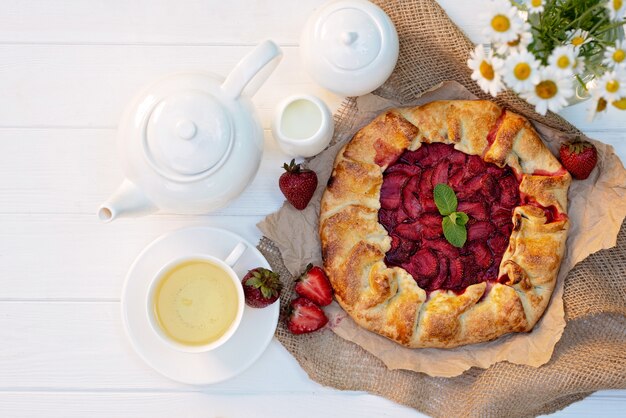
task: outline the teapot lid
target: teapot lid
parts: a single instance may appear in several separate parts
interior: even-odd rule
[[[335,93],[347,96],[356,96],[371,92],[382,84],[392,72],[398,57],[398,38],[394,25],[381,8],[366,0],[336,0],[328,3],[311,16],[302,34],[301,48],[304,65],[316,82]]]
[[[216,98],[204,91],[188,89],[176,92],[162,98],[154,104],[144,120],[142,128],[142,142],[144,154],[155,170],[166,177],[181,181],[189,181],[208,174],[218,168],[227,158],[232,146],[233,128],[230,116]]]

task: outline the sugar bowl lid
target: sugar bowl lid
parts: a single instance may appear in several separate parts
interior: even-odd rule
[[[389,76],[393,70],[397,61],[399,47],[397,34],[394,25],[381,8],[366,0],[335,0],[325,4],[310,17],[302,33],[301,40],[301,53],[304,66],[316,82],[334,93],[346,96],[356,96],[368,93],[379,87]]]

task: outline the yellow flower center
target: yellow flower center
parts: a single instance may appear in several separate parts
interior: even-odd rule
[[[542,2],[542,0],[531,0],[531,4],[533,7],[537,7],[541,6]]]
[[[606,90],[611,93],[614,93],[618,91],[620,86],[619,82],[616,80],[611,80],[606,83]]]
[[[526,80],[529,76],[531,72],[531,68],[527,63],[521,62],[523,63],[518,63],[514,68],[513,72],[515,77],[520,80]]]
[[[497,15],[491,20],[491,25],[494,30],[498,32],[506,32],[510,27],[510,22],[508,17],[504,15]]]
[[[493,80],[494,78],[494,71],[492,65],[487,62],[483,60],[480,65],[479,70],[481,74],[485,79],[489,80]]]
[[[596,112],[601,112],[605,110],[607,106],[607,102],[604,98],[600,98],[598,101],[596,108]]]
[[[549,99],[555,96],[558,92],[558,88],[556,84],[551,80],[544,80],[535,86],[536,93],[540,98],[545,99]]]
[[[623,61],[626,57],[626,53],[625,51],[621,49],[617,49],[613,54],[612,57],[614,61],[619,63]]]
[[[619,10],[622,6],[623,5],[623,1],[621,0],[613,0],[613,8],[615,11]]]
[[[578,46],[584,43],[584,38],[580,36],[575,36],[577,37],[572,38],[571,42],[574,46]]]
[[[624,97],[611,103],[614,104],[612,105],[621,110],[626,110],[626,97]]]
[[[556,62],[556,63],[559,68],[564,69],[568,68],[570,64],[570,61],[568,57],[566,56],[560,56]]]

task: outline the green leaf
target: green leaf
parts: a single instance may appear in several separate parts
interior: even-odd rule
[[[452,220],[450,216],[445,216],[442,221],[442,226],[445,238],[449,243],[458,248],[462,248],[467,239],[467,233],[466,229],[464,225],[459,225]]]
[[[437,207],[441,215],[447,216],[456,211],[458,202],[455,194],[452,188],[447,185],[443,183],[440,183],[435,186],[434,191],[434,200]]]
[[[454,223],[458,225],[463,226],[467,224],[468,220],[469,220],[468,215],[463,212],[454,212],[449,215],[449,216]]]

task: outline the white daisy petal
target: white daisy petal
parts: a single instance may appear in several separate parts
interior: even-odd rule
[[[492,50],[486,55],[483,45],[479,44],[471,54],[467,64],[472,71],[471,78],[476,81],[483,91],[490,94],[495,97],[504,87],[501,78],[501,70],[503,66],[502,60],[494,57]]]
[[[575,30],[571,30],[566,33],[566,44],[571,45],[577,48],[581,47],[585,44],[591,41],[591,37],[589,36],[589,32],[585,31],[581,29],[577,29]]]
[[[512,53],[504,60],[504,69],[502,73],[503,80],[507,86],[516,92],[519,93],[532,89],[539,81],[539,74],[538,72],[540,63],[534,56],[534,55],[526,50],[516,53]]]
[[[539,80],[531,89],[522,93],[521,96],[531,104],[535,105],[535,110],[540,114],[545,115],[548,109],[556,113],[567,104],[567,99],[574,95],[574,90],[571,77],[567,77],[562,74],[551,67],[541,67],[539,70]]]
[[[545,0],[525,0],[525,4],[528,9],[529,13],[540,13],[544,11]]]
[[[605,73],[597,82],[593,90],[594,97],[604,97],[608,102],[612,102],[618,100],[623,97],[626,97],[626,69],[618,68],[619,69]]]
[[[513,52],[520,52],[526,49],[533,39],[530,25],[526,22],[524,22],[517,36],[514,40],[507,42],[499,43],[496,48],[496,53],[500,55],[506,55]]]
[[[550,66],[565,76],[572,76],[574,73],[574,66],[578,64],[576,59],[578,54],[574,46],[569,45],[555,47],[548,59]]]
[[[626,68],[626,43],[622,40],[617,40],[614,47],[607,47],[604,54],[603,64],[610,68],[617,68],[615,67]]]
[[[626,12],[626,3],[622,0],[609,0],[605,6],[608,9],[610,18],[613,21],[618,21],[623,20]]]
[[[484,20],[485,26],[483,33],[491,42],[498,43],[504,43],[514,41],[522,31],[523,21],[517,8],[513,6],[508,0],[494,0],[490,5],[490,9],[485,15],[481,16]]]

